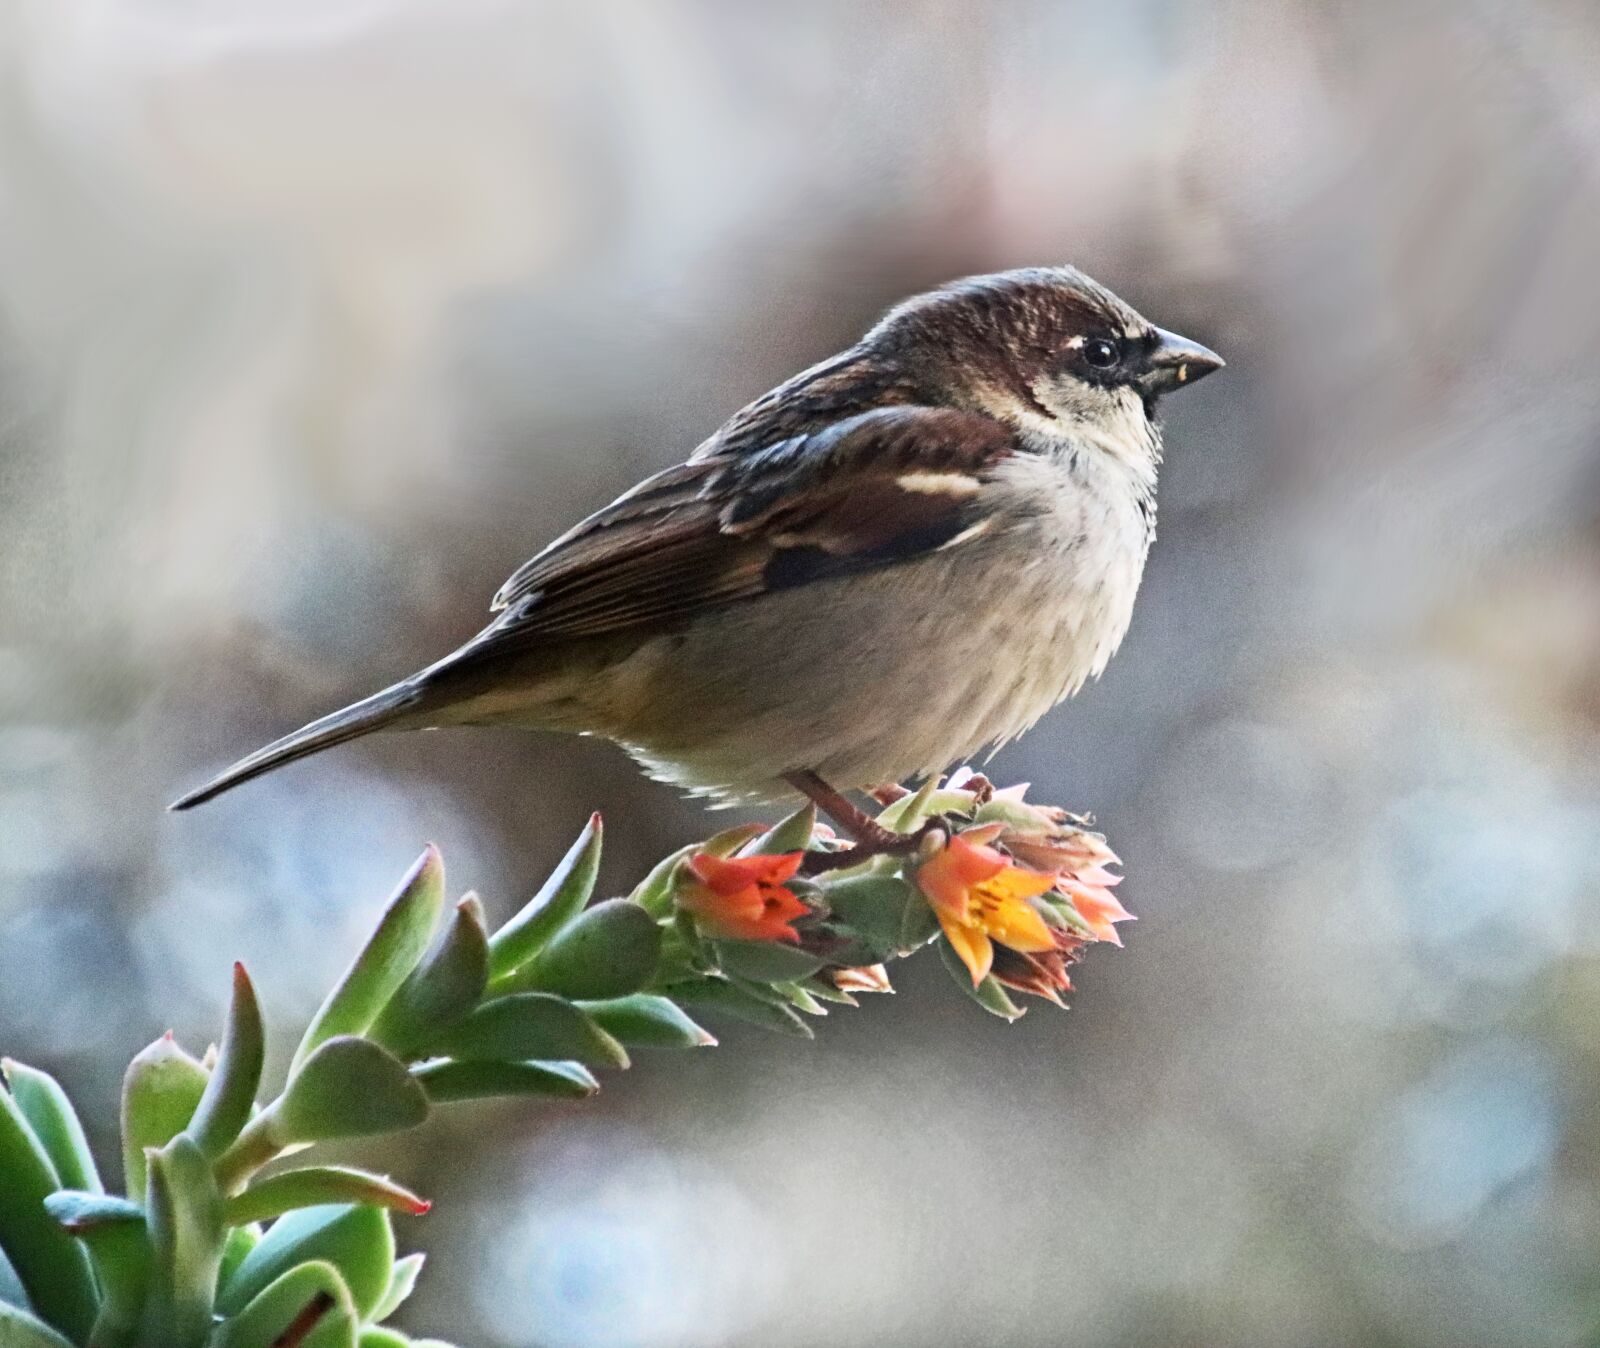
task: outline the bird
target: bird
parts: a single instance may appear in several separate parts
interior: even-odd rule
[[[882,831],[846,793],[930,776],[1011,740],[1105,669],[1127,630],[1155,529],[1161,399],[1224,366],[1207,346],[1157,327],[1114,293],[1071,266],[1042,266],[959,279],[895,305],[851,347],[808,368],[739,410],[680,463],[655,473],[563,534],[514,572],[493,598],[488,626],[435,664],[258,749],[170,806],[185,810],[268,771],[375,731],[496,724],[605,737],[622,747],[653,777],[723,805],[807,797],[861,845],[887,845]]]

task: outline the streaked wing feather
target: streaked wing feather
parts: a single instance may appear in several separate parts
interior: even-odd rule
[[[668,626],[704,609],[825,577],[902,561],[945,545],[981,520],[986,510],[983,485],[994,464],[1016,449],[1011,433],[991,419],[950,409],[913,406],[877,409],[756,450],[698,459],[655,475],[562,537],[516,572],[496,596],[497,621],[461,653],[476,656],[554,638],[595,636],[639,626]]]

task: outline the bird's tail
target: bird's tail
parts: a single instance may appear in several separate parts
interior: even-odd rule
[[[169,810],[185,810],[203,803],[228,790],[280,766],[391,725],[405,718],[423,702],[425,689],[421,680],[413,678],[392,686],[351,705],[323,717],[263,747],[233,765],[202,786],[171,803]]]

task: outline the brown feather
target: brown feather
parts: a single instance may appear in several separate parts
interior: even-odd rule
[[[907,406],[876,409],[745,452],[726,451],[663,471],[585,521],[519,570],[495,598],[501,617],[459,654],[467,660],[552,639],[597,636],[635,627],[668,627],[707,607],[753,598],[767,591],[846,571],[889,565],[943,546],[984,516],[982,476],[1016,447],[1011,431],[987,417],[948,408]]]

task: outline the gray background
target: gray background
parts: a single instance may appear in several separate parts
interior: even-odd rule
[[[454,889],[477,886],[496,915],[521,902],[594,806],[611,824],[604,884],[625,888],[655,856],[721,823],[646,782],[608,745],[480,730],[381,739],[302,765],[180,819],[161,803],[253,744],[427,661],[476,629],[496,583],[549,537],[647,471],[678,459],[740,403],[847,342],[890,301],[956,274],[1071,259],[1168,325],[1223,350],[1229,370],[1172,403],[1159,538],[1130,638],[1106,678],[997,759],[995,775],[1097,816],[1128,863],[1129,948],[1092,952],[1070,1015],[1041,1007],[1009,1029],[960,998],[931,957],[903,968],[900,995],[827,1020],[813,1046],[731,1029],[719,1051],[647,1060],[586,1108],[461,1110],[381,1158],[440,1203],[400,1236],[435,1253],[408,1321],[468,1345],[683,1345],[1580,1344],[1596,1327],[1600,1144],[1600,759],[1600,18],[1585,0],[1283,5],[1263,0],[759,5],[363,0],[0,2],[0,1048],[58,1070],[105,1121],[125,1058],[169,1025],[199,1049],[216,1030],[230,959],[251,963],[284,1050],[423,841],[443,844]]]

